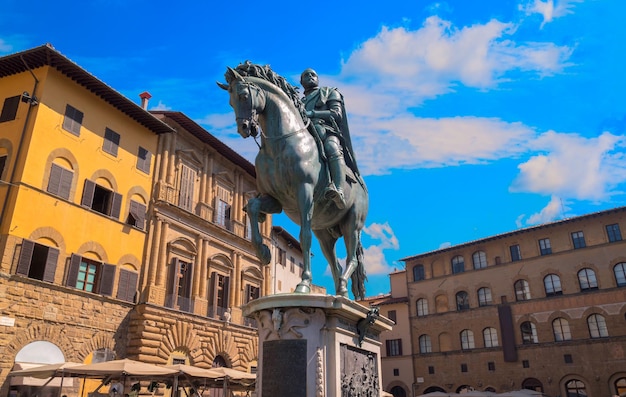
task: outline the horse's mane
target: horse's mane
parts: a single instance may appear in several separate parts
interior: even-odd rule
[[[271,83],[279,88],[290,98],[294,105],[301,115],[305,123],[309,120],[305,113],[305,107],[298,91],[299,88],[292,85],[283,77],[279,75],[271,69],[269,65],[262,66],[251,62],[252,61],[246,61],[235,68],[235,71],[244,77],[256,77]],[[229,84],[231,78],[227,73],[226,79]]]

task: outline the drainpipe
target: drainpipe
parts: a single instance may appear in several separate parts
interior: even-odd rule
[[[12,188],[17,185],[13,184],[21,152],[22,152],[23,144],[24,139],[32,112],[34,106],[38,104],[35,95],[39,82],[37,78],[22,56],[20,55],[21,60],[30,73],[34,80],[34,84],[32,94],[29,98],[22,95],[21,101],[27,102],[29,106],[27,110],[27,114],[24,123],[21,136],[20,137],[15,157],[14,165],[9,178],[5,200],[3,204],[2,210],[0,213],[0,221],[5,219],[5,214],[8,204]]]

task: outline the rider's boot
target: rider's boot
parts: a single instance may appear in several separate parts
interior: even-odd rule
[[[346,207],[346,203],[341,184],[345,177],[345,164],[343,155],[339,154],[328,159],[330,174],[333,183],[325,190],[325,197],[330,200],[332,200],[339,209],[343,209]]]

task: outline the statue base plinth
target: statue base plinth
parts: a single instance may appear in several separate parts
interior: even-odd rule
[[[381,392],[381,352],[380,332],[392,329],[392,321],[349,299],[339,296],[291,293],[266,296],[255,300],[244,306],[243,315],[257,320],[259,340],[256,392],[256,397],[355,397],[359,396],[378,397]]]

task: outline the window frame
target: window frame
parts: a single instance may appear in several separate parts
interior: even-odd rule
[[[477,291],[479,307],[481,307],[488,306],[493,304],[491,291],[489,287],[482,287],[477,290]]]
[[[121,135],[108,127],[105,127],[105,131],[104,135],[103,140],[102,150],[107,153],[115,157],[117,157],[120,141]]]
[[[469,298],[469,294],[465,291],[460,291],[455,294],[455,299],[457,311],[463,311],[468,310],[470,309]]]
[[[136,168],[146,174],[150,175],[151,166],[152,154],[149,150],[141,146],[138,147]]]
[[[607,326],[605,317],[602,315],[597,313],[593,313],[587,317],[587,322],[590,338],[594,339],[605,338],[609,338],[608,326]]]
[[[58,258],[60,252],[58,248],[48,246],[29,240],[23,239],[21,249],[18,259],[18,264],[16,269],[16,273],[25,276],[29,278],[52,283],[54,282],[55,275],[58,264]],[[42,262],[43,250],[46,250],[46,257]],[[32,263],[34,259],[37,263]]]
[[[473,267],[475,270],[482,269],[486,268],[488,266],[487,261],[487,257],[485,252],[480,250],[473,253],[472,256]]]
[[[72,184],[74,175],[74,171],[66,168],[54,163],[51,163],[50,172],[46,189],[47,192],[64,199],[68,201],[70,197]]]
[[[96,212],[119,221],[122,199],[122,195],[103,186],[96,183],[96,182],[86,179],[83,189],[83,195],[81,201],[82,206],[87,207]],[[97,202],[104,205],[100,208],[94,208],[94,201],[96,197],[97,192],[99,197],[103,194],[107,194],[106,202],[99,200]]]
[[[517,302],[525,301],[531,299],[531,296],[529,284],[527,280],[523,279],[518,279],[520,280],[515,281],[514,286],[515,297]],[[522,286],[524,288],[522,289],[518,288],[518,286]],[[524,296],[519,296],[522,295]]]
[[[613,271],[617,287],[626,287],[626,262],[622,262],[615,264],[613,267]]]
[[[129,202],[129,210],[127,218],[125,223],[134,227],[141,230],[145,230],[145,226],[146,214],[147,209],[145,205],[137,201],[131,199]]]
[[[3,103],[3,106],[0,112],[0,123],[11,121],[15,120],[17,116],[17,113],[19,109],[19,105],[21,100],[21,95],[15,95],[17,96],[6,97]]]
[[[422,354],[432,353],[432,342],[430,337],[428,334],[424,334],[419,336],[418,340],[419,344],[419,352]]]
[[[101,295],[112,296],[114,279],[115,281],[116,266],[84,257],[77,254],[72,254],[70,260],[70,265],[66,282],[66,286],[92,293]],[[96,266],[93,280],[86,279],[89,273],[81,272],[81,266],[83,263]],[[92,285],[91,291],[84,287],[90,284]],[[79,288],[78,282],[84,283],[83,287]],[[81,273],[85,275],[81,278]]]
[[[569,323],[566,318],[561,317],[553,319],[552,324],[553,335],[556,343],[557,342],[567,341],[572,339],[571,330]]]
[[[403,339],[400,338],[396,339],[387,339],[386,342],[386,356],[389,357],[394,357],[401,356],[403,355],[402,350],[402,340]]]
[[[499,347],[499,341],[497,331],[494,327],[487,327],[483,329],[483,335],[484,347],[487,348]]]
[[[538,239],[539,248],[540,252],[541,253],[539,254],[543,256],[552,254],[552,250],[551,243],[549,238]]]
[[[620,229],[619,224],[615,223],[616,224],[607,225],[605,226],[605,230],[606,230],[609,243],[617,242],[622,240],[621,230]]]
[[[522,260],[521,249],[520,245],[518,244],[514,244],[509,246],[509,250],[511,257],[511,261],[514,262]]]
[[[62,128],[76,136],[80,136],[80,129],[81,129],[84,116],[84,113],[79,110],[71,105],[66,103],[66,108],[62,125]]]
[[[474,338],[473,331],[472,331],[468,329],[465,329],[460,332],[460,336],[461,348],[463,350],[471,350],[476,348],[475,346],[475,342]]]
[[[425,298],[418,298],[416,302],[416,316],[420,317],[427,316],[429,313],[428,300]]]
[[[465,272],[465,270],[464,257],[461,255],[457,255],[451,259],[451,266],[452,274],[457,274]]]
[[[413,267],[412,273],[413,271],[413,281],[416,282],[421,281],[425,279],[425,272],[424,265],[422,264],[418,264]]]
[[[525,321],[520,324],[520,331],[522,338],[522,344],[534,344],[538,343],[538,337],[535,324],[530,321]],[[524,328],[527,324],[528,328],[525,330]]]
[[[594,290],[598,290],[598,283],[596,275],[594,270],[590,268],[582,268],[577,273],[577,278],[579,282],[579,285],[581,292]]]
[[[572,232],[571,235],[572,242],[574,249],[578,249],[585,248],[586,244],[583,231],[575,231],[577,232]]]
[[[545,276],[543,280],[544,284],[544,290],[547,297],[558,296],[563,294],[562,286],[560,276],[554,273],[550,273]]]

